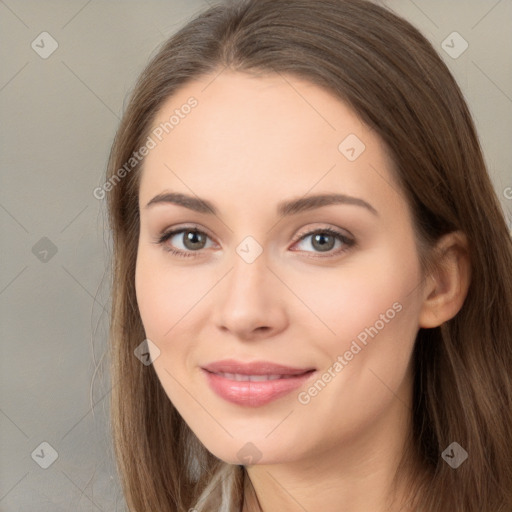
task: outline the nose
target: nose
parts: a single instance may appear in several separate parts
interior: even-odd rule
[[[285,304],[285,289],[268,265],[264,253],[250,264],[236,254],[233,260],[233,267],[217,291],[215,299],[215,309],[214,320],[219,329],[242,340],[254,340],[274,336],[286,328],[288,320]]]

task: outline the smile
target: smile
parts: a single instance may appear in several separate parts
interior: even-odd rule
[[[301,374],[285,375],[277,374],[253,375],[219,372],[214,373],[204,369],[202,369],[209,387],[216,395],[226,401],[239,406],[254,407],[259,407],[265,405],[289,394],[293,391],[300,387],[317,372],[313,370],[307,371]]]
[[[240,382],[245,381],[258,382],[270,380],[275,380],[285,378],[292,378],[292,375],[278,375],[280,374],[272,375],[251,375],[230,373],[216,372],[216,374],[226,379]]]

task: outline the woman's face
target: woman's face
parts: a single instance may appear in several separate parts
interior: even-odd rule
[[[137,298],[156,373],[171,402],[207,449],[219,458],[232,463],[274,463],[311,459],[325,453],[336,454],[359,441],[379,439],[403,431],[411,397],[411,353],[419,325],[421,305],[421,275],[410,210],[392,175],[392,165],[382,142],[344,103],[315,85],[289,76],[254,77],[227,71],[187,85],[165,103],[155,119],[140,184],[140,233],[136,269]],[[184,107],[191,96],[197,101],[192,108]],[[159,245],[162,234],[177,231]],[[235,366],[213,365],[228,360]],[[174,198],[189,198],[180,204]],[[273,368],[265,363],[287,367]],[[250,367],[243,364],[264,363]]]

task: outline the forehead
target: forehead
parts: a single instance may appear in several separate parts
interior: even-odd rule
[[[265,200],[278,201],[286,191],[287,196],[302,196],[314,187],[314,192],[324,192],[334,188],[344,193],[388,196],[397,190],[385,190],[393,180],[391,172],[392,164],[384,145],[375,132],[368,128],[346,104],[326,90],[307,81],[288,75],[268,75],[255,77],[247,74],[225,71],[219,74],[206,76],[187,84],[164,102],[153,122],[151,132],[156,145],[145,158],[140,185],[140,202],[148,201],[154,194],[173,189],[206,197],[225,194],[227,202],[236,189],[236,197],[248,202]],[[193,108],[187,107],[191,97],[196,102]]]

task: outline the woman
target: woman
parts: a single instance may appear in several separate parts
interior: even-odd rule
[[[314,3],[304,0],[246,0],[209,8],[167,41],[141,75],[123,117],[110,156],[106,187],[114,245],[111,331],[113,371],[112,419],[116,453],[128,505],[132,511],[404,511],[512,511],[512,395],[511,374],[512,243],[485,165],[471,116],[457,84],[428,41],[411,25],[379,5],[359,0],[320,0]]]

